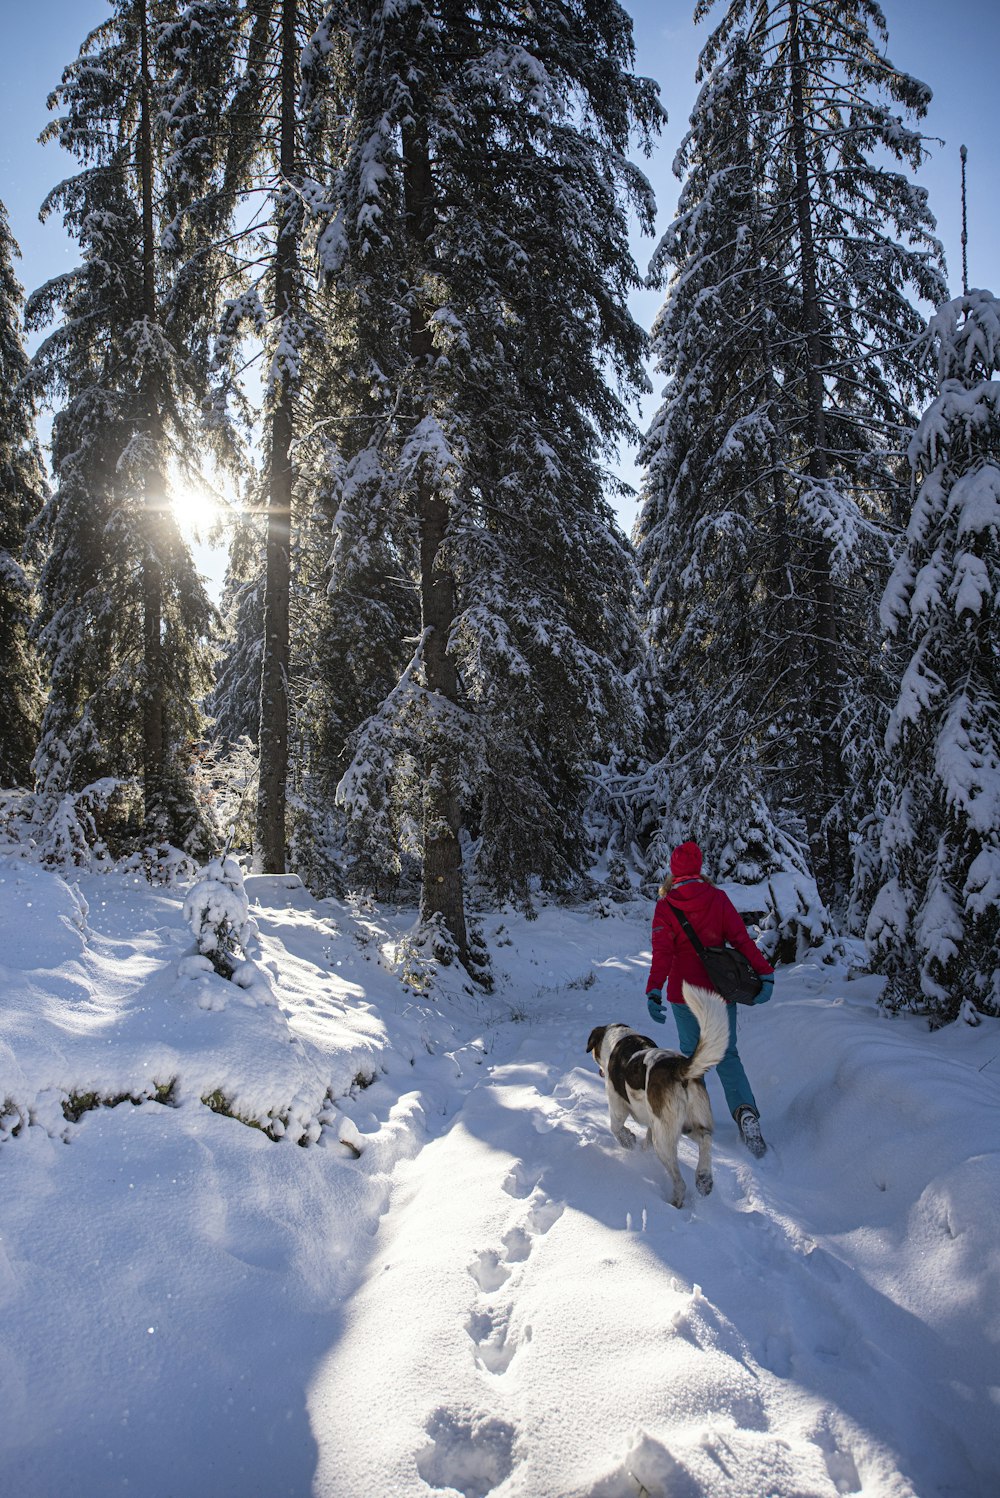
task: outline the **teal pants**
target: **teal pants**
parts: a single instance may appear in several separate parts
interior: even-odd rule
[[[727,1004],[729,1024],[729,1045],[717,1068],[729,1108],[734,1117],[740,1107],[749,1106],[755,1113],[759,1114],[752,1091],[737,1050],[737,1004]],[[700,1028],[694,1015],[686,1005],[671,1004],[675,1019],[682,1053],[689,1056],[695,1051],[700,1034]]]

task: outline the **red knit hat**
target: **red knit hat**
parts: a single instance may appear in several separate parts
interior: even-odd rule
[[[686,841],[673,850],[670,859],[670,868],[671,874],[675,879],[700,875],[703,863],[702,851],[694,841]]]

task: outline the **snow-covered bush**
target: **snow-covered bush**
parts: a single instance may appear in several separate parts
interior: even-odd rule
[[[199,953],[210,961],[215,971],[227,979],[232,978],[244,960],[249,942],[256,933],[256,925],[249,916],[249,905],[241,868],[234,858],[224,855],[206,865],[199,881],[191,889],[185,899],[183,913],[193,932]]]
[[[437,987],[440,969],[457,966],[462,977],[458,946],[438,912],[429,919],[419,920],[397,943],[392,955],[391,966],[399,973],[403,984],[424,998],[431,997]],[[468,933],[469,956],[464,970],[483,992],[492,992],[493,979],[490,955],[480,923],[474,920],[469,922]]]
[[[166,842],[150,845],[129,857],[122,866],[126,870],[134,870],[141,873],[151,885],[175,886],[189,882],[197,873],[197,866],[188,854]]]
[[[31,823],[33,799],[30,793],[17,788],[0,789],[0,852],[21,857],[29,857],[34,847],[33,829]]]
[[[874,965],[889,977],[882,1003],[891,1010],[908,1008],[927,1014],[935,1027],[958,1017],[964,1005],[1000,1015],[1000,689],[997,624],[1000,595],[1000,378],[1000,300],[979,289],[941,306],[928,329],[938,357],[939,392],[920,422],[909,449],[916,493],[905,542],[881,604],[883,626],[899,652],[900,686],[886,734],[886,757],[896,783],[879,842],[877,890],[865,932]]]
[[[135,799],[135,783],[105,776],[76,792],[66,792],[45,806],[45,798],[37,797],[35,810],[37,849],[42,862],[53,867],[77,866],[89,869],[111,860],[104,834],[106,821],[120,821],[129,811],[128,802]]]

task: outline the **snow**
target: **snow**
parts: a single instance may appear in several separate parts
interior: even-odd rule
[[[472,992],[452,968],[418,997],[391,967],[413,913],[313,900],[295,878],[246,877],[252,950],[229,982],[197,954],[183,914],[184,895],[117,872],[60,874],[11,855],[0,857],[0,1320],[0,1467],[6,1491],[50,1498],[59,1493],[168,1495],[495,1498],[808,1498],[855,1492],[870,1498],[986,1498],[1000,1490],[1000,1021],[929,1032],[916,1018],[878,1013],[878,981],[832,960],[780,967],[772,1003],[741,1014],[741,1049],[760,1104],[769,1153],[757,1162],[742,1149],[713,1074],[716,1190],[676,1211],[665,1201],[666,1175],[650,1151],[621,1151],[609,1134],[603,1083],[583,1048],[593,1025],[619,1019],[644,1027],[649,911],[644,904],[541,908],[535,921],[507,912],[482,916],[497,981],[492,995]],[[684,1140],[680,1166],[691,1187],[695,1150]]]

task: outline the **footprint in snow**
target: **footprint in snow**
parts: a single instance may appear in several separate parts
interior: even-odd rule
[[[512,1197],[519,1199],[529,1197],[536,1188],[541,1178],[539,1174],[529,1171],[522,1161],[517,1161],[510,1171],[503,1184],[504,1191]]]
[[[547,1233],[564,1211],[564,1205],[542,1196],[538,1200],[533,1199],[525,1219],[508,1230],[502,1239],[503,1251],[489,1248],[480,1251],[469,1267],[469,1272],[484,1293],[489,1293],[501,1287],[509,1278],[515,1265],[526,1261],[531,1253],[535,1239]]]
[[[821,1451],[829,1476],[839,1494],[860,1493],[863,1486],[851,1447],[846,1438],[835,1430],[836,1418],[831,1410],[827,1410],[821,1418],[818,1427],[810,1438]]]
[[[534,1204],[529,1212],[527,1220],[528,1229],[533,1236],[541,1236],[548,1232],[565,1210],[564,1204],[546,1198],[542,1198]]]
[[[471,1313],[465,1324],[465,1328],[473,1343],[476,1361],[491,1374],[500,1375],[507,1371],[522,1342],[531,1340],[532,1333],[530,1325],[524,1327],[523,1337],[511,1332],[510,1321],[512,1306],[499,1308],[488,1307]]]
[[[485,1293],[489,1293],[500,1288],[509,1278],[512,1271],[507,1265],[501,1262],[499,1253],[492,1249],[485,1249],[480,1252],[469,1268],[469,1272],[480,1288]]]
[[[439,1407],[431,1415],[424,1426],[430,1441],[416,1456],[417,1469],[424,1482],[432,1488],[455,1490],[467,1498],[485,1498],[509,1476],[514,1466],[515,1429],[509,1422],[486,1414],[461,1412]]]

